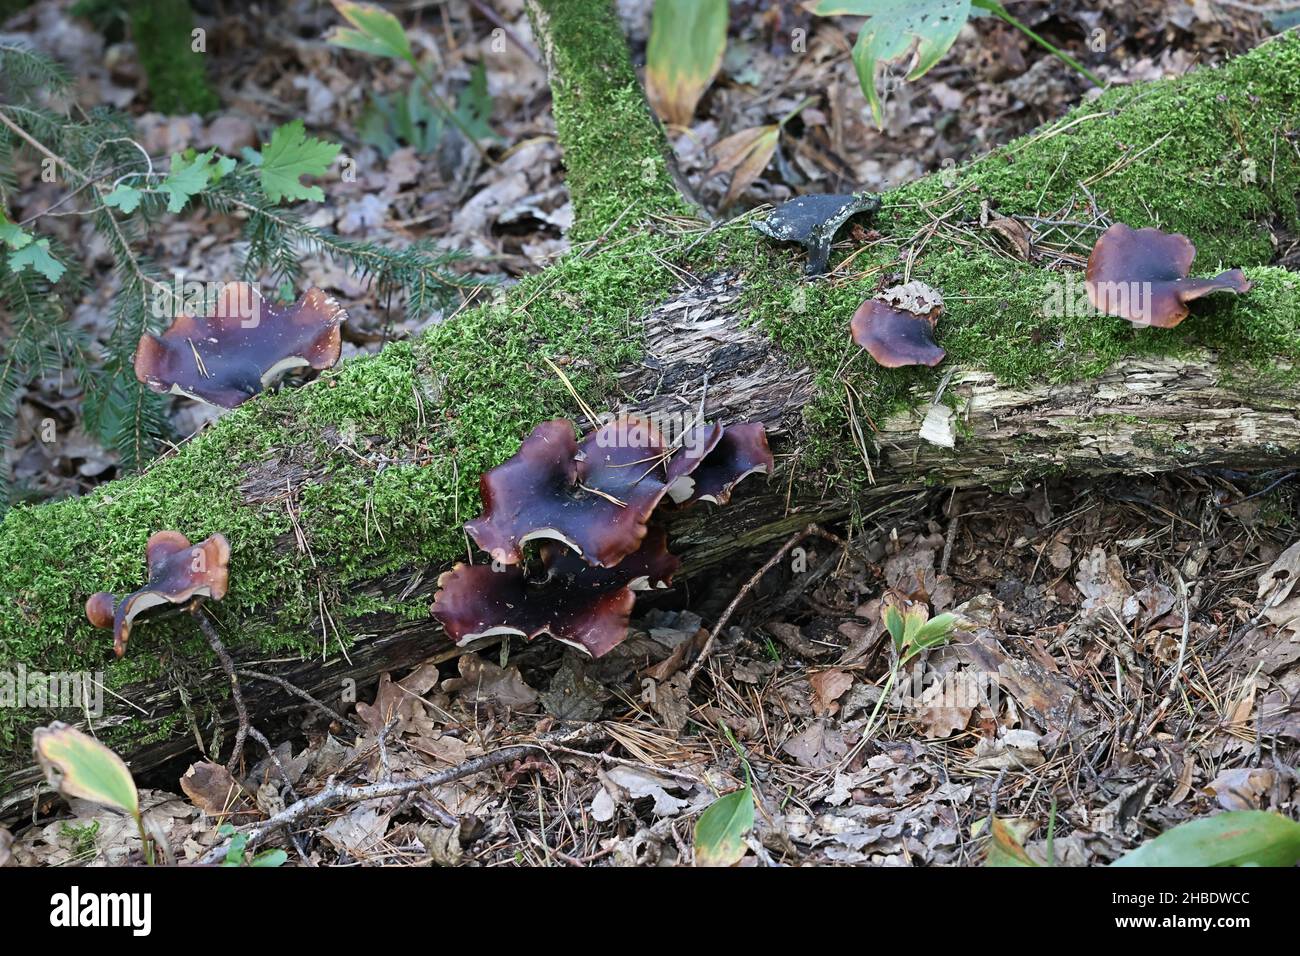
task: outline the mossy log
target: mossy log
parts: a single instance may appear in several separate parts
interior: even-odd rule
[[[83,618],[87,594],[138,587],[149,533],[170,528],[197,539],[220,530],[232,541],[230,594],[211,609],[241,667],[277,674],[334,706],[353,681],[449,650],[428,609],[439,571],[468,553],[461,524],[478,511],[477,475],[510,455],[537,421],[563,415],[585,424],[554,362],[591,407],[671,413],[704,405],[710,419],[766,421],[779,459],[775,476],[749,484],[727,509],[693,511],[670,531],[688,576],[818,519],[858,516],[942,485],[1017,485],[1059,472],[1155,471],[1200,466],[1260,467],[1300,461],[1300,276],[1272,264],[1285,234],[1299,234],[1300,35],[1287,34],[1228,64],[1175,81],[1111,90],[1057,122],[944,177],[930,177],[885,196],[867,244],[837,249],[832,277],[806,283],[797,253],[773,246],[741,220],[713,226],[696,219],[675,186],[662,132],[649,114],[608,0],[542,0],[533,11],[552,72],[554,111],[578,218],[573,253],[496,300],[371,357],[349,362],[307,387],[257,398],[145,471],[74,500],[10,510],[0,528],[0,672],[104,672],[104,715],[87,720],[76,708],[7,708],[0,712],[0,809],[21,813],[34,789],[28,746],[32,726],[55,718],[88,724],[141,771],[187,751],[233,718],[225,682],[196,630],[176,621],[139,624],[123,661]],[[1208,299],[1176,330],[1134,330],[1118,319],[1048,314],[1054,290],[1079,270],[1091,239],[1024,261],[981,224],[981,211],[1048,219],[1073,203],[1120,221],[1185,233],[1198,245],[1196,275],[1240,265],[1256,285],[1248,296]],[[939,369],[878,370],[848,341],[848,320],[860,300],[904,272],[941,290],[948,305],[938,335],[950,357]],[[277,688],[250,680],[244,691],[257,717],[299,705]]]

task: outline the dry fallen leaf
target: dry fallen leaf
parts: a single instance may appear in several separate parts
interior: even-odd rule
[[[773,124],[744,130],[723,139],[714,146],[714,153],[718,160],[706,176],[710,177],[726,172],[732,172],[732,177],[722,205],[727,207],[737,198],[758,178],[772,159],[779,141],[780,126]]]
[[[1109,607],[1117,614],[1121,613],[1126,599],[1132,592],[1118,557],[1107,554],[1101,547],[1095,547],[1089,554],[1079,560],[1075,584],[1085,598],[1081,606],[1084,615],[1094,615]]]
[[[467,703],[487,703],[514,710],[526,708],[538,702],[538,693],[524,682],[517,666],[511,665],[504,669],[474,654],[464,654],[457,660],[461,677],[445,680],[441,687],[447,693],[459,693]]]
[[[180,780],[180,787],[194,806],[203,811],[219,823],[229,822],[239,825],[259,815],[253,806],[253,802],[246,790],[239,784],[226,768],[210,761],[201,761],[190,766]]]
[[[976,675],[961,671],[946,675],[943,680],[927,687],[918,700],[915,712],[924,736],[929,739],[948,737],[965,729],[977,705],[982,700]]]
[[[601,770],[598,774],[603,787],[596,795],[591,805],[592,817],[599,822],[606,822],[612,819],[617,807],[642,798],[652,798],[654,802],[652,811],[655,816],[674,816],[687,809],[705,805],[712,801],[712,794],[691,781],[638,767],[616,766],[607,771]],[[687,797],[678,797],[668,793],[670,789],[684,792]]]
[[[1276,779],[1276,774],[1273,770],[1261,768],[1238,768],[1222,771],[1206,788],[1206,792],[1217,799],[1220,806],[1227,810],[1248,810],[1261,809],[1261,797],[1272,788]]]
[[[831,726],[825,720],[815,720],[804,731],[783,743],[782,750],[791,756],[802,766],[816,770],[823,769],[835,763],[847,753],[848,747],[841,732]]]
[[[829,716],[837,712],[839,708],[838,699],[853,685],[853,676],[837,667],[815,673],[809,676],[809,683],[813,692],[812,707],[817,716]]]

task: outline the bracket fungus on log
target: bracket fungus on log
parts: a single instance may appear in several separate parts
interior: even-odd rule
[[[1252,285],[1240,269],[1229,269],[1212,278],[1187,278],[1196,253],[1195,245],[1185,235],[1168,233],[1149,227],[1135,230],[1122,223],[1117,223],[1104,232],[1093,248],[1087,266],[1085,287],[1089,302],[1102,313],[1127,319],[1136,326],[1175,327],[1189,314],[1189,302],[1217,291],[1248,292]]]
[[[868,194],[810,194],[789,200],[773,211],[766,219],[753,222],[753,228],[777,241],[798,243],[805,248],[808,256],[805,273],[810,276],[822,275],[827,271],[831,249],[836,233],[854,216],[879,210],[881,206],[880,197]]]
[[[667,536],[661,528],[652,528],[637,551],[612,568],[593,567],[559,543],[547,542],[540,548],[544,575],[532,580],[523,566],[459,565],[440,576],[432,612],[455,643],[463,646],[477,639],[498,634],[515,634],[531,641],[543,633],[599,658],[625,639],[637,590],[668,586],[680,562],[667,551]]]
[[[671,489],[682,504],[706,499],[725,505],[737,483],[749,474],[772,472],[773,460],[762,423],[699,426],[683,434],[680,448],[669,444],[654,424],[633,414],[612,419],[577,442],[571,421],[559,418],[537,426],[513,457],[480,477],[485,513],[465,526],[478,545],[493,554],[494,565],[458,565],[441,576],[431,611],[455,643],[462,645],[493,634],[516,634],[530,640],[544,633],[598,657],[625,639],[635,591],[668,586],[681,561],[668,551],[666,531],[647,522]],[[523,544],[538,539],[542,576],[531,577],[524,563]]]
[[[87,618],[93,627],[114,630],[114,653],[120,658],[125,652],[133,622],[141,614],[160,605],[179,605],[192,604],[204,596],[221,601],[228,589],[230,545],[224,535],[217,533],[193,546],[185,535],[172,531],[158,531],[149,538],[146,548],[148,579],[146,586],[128,595],[118,602],[115,595],[105,592],[93,593],[86,602]]]
[[[340,323],[347,319],[345,310],[331,297],[318,288],[311,288],[294,304],[280,308],[266,302],[250,284],[240,282],[223,286],[208,315],[180,314],[160,337],[148,333],[140,339],[134,362],[136,378],[155,392],[182,395],[223,408],[233,408],[262,391],[291,369],[301,367],[323,370],[336,364],[341,354]]]
[[[854,313],[850,326],[853,341],[867,351],[880,366],[890,368],[918,365],[934,367],[946,358],[946,352],[934,342],[934,329],[943,310],[943,299],[937,291],[921,282],[910,282],[884,291],[874,298],[864,301]]]
[[[556,539],[578,552],[588,562],[610,568],[638,549],[647,531],[647,520],[668,489],[664,465],[669,449],[657,427],[645,419],[629,416],[608,422],[577,443],[572,422],[564,418],[547,421],[536,427],[513,457],[480,477],[484,514],[464,526],[476,543],[503,564],[517,564],[522,558],[522,546],[532,539]]]
[[[767,441],[766,430],[762,422],[731,424],[723,428],[716,424],[701,426],[688,433],[682,449],[668,462],[669,496],[675,504],[686,508],[699,501],[708,501],[718,505],[727,504],[736,485],[751,474],[771,474],[774,468],[774,459]]]

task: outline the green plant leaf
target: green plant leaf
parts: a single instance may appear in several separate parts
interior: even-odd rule
[[[104,204],[119,209],[126,214],[131,214],[139,207],[144,194],[139,190],[125,184],[120,184],[104,197]]]
[[[944,613],[923,624],[912,636],[911,643],[914,648],[921,649],[938,645],[946,642],[955,627],[957,620],[956,616],[950,613]]]
[[[937,63],[952,45],[970,15],[971,0],[822,0],[813,9],[814,15],[829,16],[845,14],[869,17],[859,33],[852,55],[860,83],[878,127],[883,125],[883,111],[876,85],[875,73],[878,62],[901,59],[917,44],[917,62],[906,78],[913,81],[923,75]]]
[[[138,794],[132,777],[124,762],[111,750],[91,737],[68,725],[56,722],[47,727],[39,728],[33,733],[33,749],[48,779],[65,797],[84,799],[125,812],[138,819],[140,814]]]
[[[227,157],[216,157],[214,149],[200,154],[190,151],[184,154],[172,154],[169,173],[159,184],[158,189],[168,195],[167,210],[172,213],[180,212],[189,200],[209,185],[217,181],[234,168],[235,161]],[[129,209],[123,205],[119,207],[128,214],[139,204],[139,192],[128,187],[119,187],[104,201],[110,205],[113,196],[125,189],[137,194]],[[131,202],[130,197],[126,197],[126,202]]]
[[[655,111],[665,123],[683,126],[690,124],[697,103],[719,69],[725,48],[728,22],[728,0],[655,0],[647,52],[646,82],[648,98]]]
[[[1185,822],[1145,843],[1111,865],[1127,867],[1161,867],[1180,866],[1203,867],[1249,866],[1290,867],[1300,862],[1300,824],[1278,813],[1259,811],[1233,811]]]
[[[897,606],[890,604],[885,607],[882,615],[884,623],[892,638],[896,651],[901,649],[906,633],[904,619]]]
[[[287,860],[287,855],[286,851],[277,848],[258,853],[249,863],[250,867],[268,868],[281,867]]]
[[[33,239],[31,235],[9,219],[3,209],[0,209],[0,241],[4,242],[11,250],[19,250],[31,243]]]
[[[291,200],[304,199],[319,201],[324,199],[323,191],[318,186],[305,186],[299,181],[302,175],[322,175],[336,157],[342,147],[306,135],[302,121],[296,120],[276,128],[269,143],[263,146],[260,152],[260,176],[263,189],[270,201],[276,204],[286,198]]]
[[[455,113],[462,126],[473,139],[486,139],[496,137],[489,124],[493,103],[488,91],[485,66],[481,62],[472,67],[470,83],[457,97]]]
[[[695,866],[732,866],[744,856],[747,849],[744,839],[754,824],[754,801],[751,787],[747,785],[720,798],[708,807],[697,820],[694,833]]]
[[[11,252],[7,261],[10,268],[16,273],[30,266],[35,271],[41,274],[51,283],[56,283],[66,270],[65,266],[51,255],[49,251],[50,246],[48,238],[26,242],[15,251]]]
[[[377,5],[346,0],[332,0],[335,7],[352,27],[335,27],[327,37],[327,42],[336,46],[378,56],[401,59],[415,65],[415,57],[402,25],[395,16]]]

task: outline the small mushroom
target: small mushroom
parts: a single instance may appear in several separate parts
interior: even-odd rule
[[[804,247],[808,255],[805,274],[812,276],[824,274],[827,270],[832,243],[838,230],[856,215],[875,212],[882,206],[879,197],[873,195],[813,194],[791,199],[773,211],[766,219],[751,223],[755,229],[775,240],[798,243]]]
[[[229,542],[219,532],[193,546],[183,534],[172,531],[158,531],[149,538],[146,549],[148,580],[146,586],[117,602],[116,597],[108,592],[93,593],[86,602],[87,618],[93,627],[114,630],[114,653],[120,658],[125,652],[133,622],[143,612],[164,604],[179,605],[192,604],[206,596],[218,601],[225,596],[228,586]]]
[[[134,363],[136,378],[155,392],[179,394],[223,408],[233,408],[270,386],[285,372],[295,367],[329,368],[338,361],[341,351],[340,324],[347,314],[335,300],[316,287],[309,290],[294,304],[280,309],[264,301],[246,282],[224,285],[211,316],[179,315],[161,336],[146,334],[140,340]]]
[[[698,428],[687,434],[683,449],[668,462],[669,496],[673,502],[685,507],[701,500],[720,505],[727,504],[736,485],[751,474],[772,474],[774,459],[767,441],[765,426],[760,422],[729,425],[723,428],[715,424]]]
[[[1187,278],[1196,253],[1194,244],[1184,235],[1167,233],[1155,228],[1134,229],[1117,222],[1102,235],[1092,250],[1087,267],[1085,289],[1091,304],[1103,313],[1127,319],[1135,325],[1174,328],[1189,314],[1188,302],[1217,291],[1246,293],[1252,285],[1240,269],[1231,269],[1209,279]]]
[[[533,539],[551,539],[565,543],[589,563],[611,568],[638,549],[647,531],[647,521],[666,491],[666,444],[655,425],[633,415],[610,420],[577,444],[571,421],[559,418],[539,425],[510,459],[480,477],[484,513],[464,526],[476,543],[503,564],[517,564],[522,558],[522,545]]]
[[[882,291],[877,297],[863,302],[856,311],[851,321],[852,340],[866,350],[877,363],[887,369],[914,365],[936,366],[946,357],[946,351],[935,344],[933,337],[934,329],[943,310],[942,298],[937,291],[921,282],[911,282]]]

